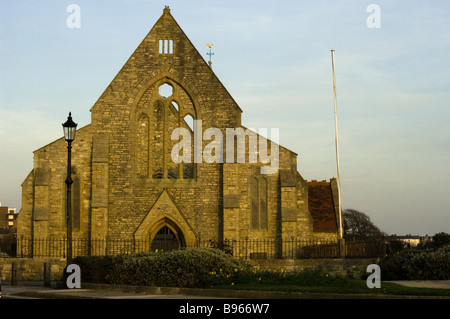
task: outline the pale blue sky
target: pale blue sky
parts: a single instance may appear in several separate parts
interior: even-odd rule
[[[33,166],[33,151],[62,136],[61,124],[70,110],[80,127],[90,123],[90,109],[160,16],[165,5],[170,5],[172,14],[201,54],[208,60],[206,43],[214,43],[213,70],[243,110],[243,124],[248,127],[280,128],[280,144],[299,154],[298,169],[303,178],[321,180],[336,176],[333,91],[330,49],[335,49],[340,159],[343,208],[353,208],[367,213],[376,225],[388,233],[430,235],[443,231],[450,233],[450,77],[450,3],[442,1],[283,1],[151,0],[129,1],[122,0],[18,1],[0,1],[0,201],[4,205],[21,209],[21,184]],[[81,7],[81,29],[71,29],[66,26],[67,6],[73,3]],[[372,2],[380,7],[380,28],[368,28],[366,21],[370,14],[365,10]]]

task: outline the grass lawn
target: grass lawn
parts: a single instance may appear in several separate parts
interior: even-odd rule
[[[282,275],[266,272],[254,277],[241,278],[240,282],[224,283],[212,287],[222,289],[251,290],[280,291],[291,292],[326,293],[353,294],[373,294],[396,295],[425,296],[450,296],[450,289],[417,288],[413,287],[407,287],[393,283],[381,282],[381,288],[368,288],[365,280],[350,279],[337,276],[330,276],[326,274],[315,272],[290,275]]]
[[[371,289],[368,288],[365,281],[361,280],[353,280],[345,285],[315,286],[304,286],[292,284],[272,284],[264,285],[263,283],[257,284],[237,284],[233,286],[219,286],[213,287],[222,289],[259,290],[275,291],[296,292],[323,293],[357,294],[373,294],[396,295],[425,296],[450,296],[450,289],[417,288],[413,287],[407,287],[392,283],[382,283],[379,289],[375,288]]]

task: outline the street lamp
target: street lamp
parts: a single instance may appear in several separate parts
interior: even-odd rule
[[[67,177],[65,182],[67,186],[66,208],[67,240],[67,266],[72,263],[72,221],[71,198],[71,186],[73,182],[71,175],[71,144],[75,137],[76,130],[77,124],[73,122],[71,115],[70,111],[67,121],[63,124],[64,137],[68,144],[68,154],[67,173]]]

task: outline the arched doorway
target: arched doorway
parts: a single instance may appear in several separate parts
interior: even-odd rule
[[[158,198],[135,231],[134,236],[136,242],[146,243],[136,251],[153,251],[163,249],[180,249],[194,246],[196,242],[196,238],[193,229],[185,219],[183,215],[178,209],[166,190],[163,190]]]
[[[156,233],[152,240],[151,247],[151,251],[159,251],[163,250],[164,251],[168,251],[172,250],[179,249],[185,246],[184,238],[181,232],[171,228],[165,225]]]

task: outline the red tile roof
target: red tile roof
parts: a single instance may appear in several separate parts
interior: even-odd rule
[[[332,191],[331,182],[313,180],[308,182],[308,206],[313,219],[313,232],[338,232],[336,214]]]

